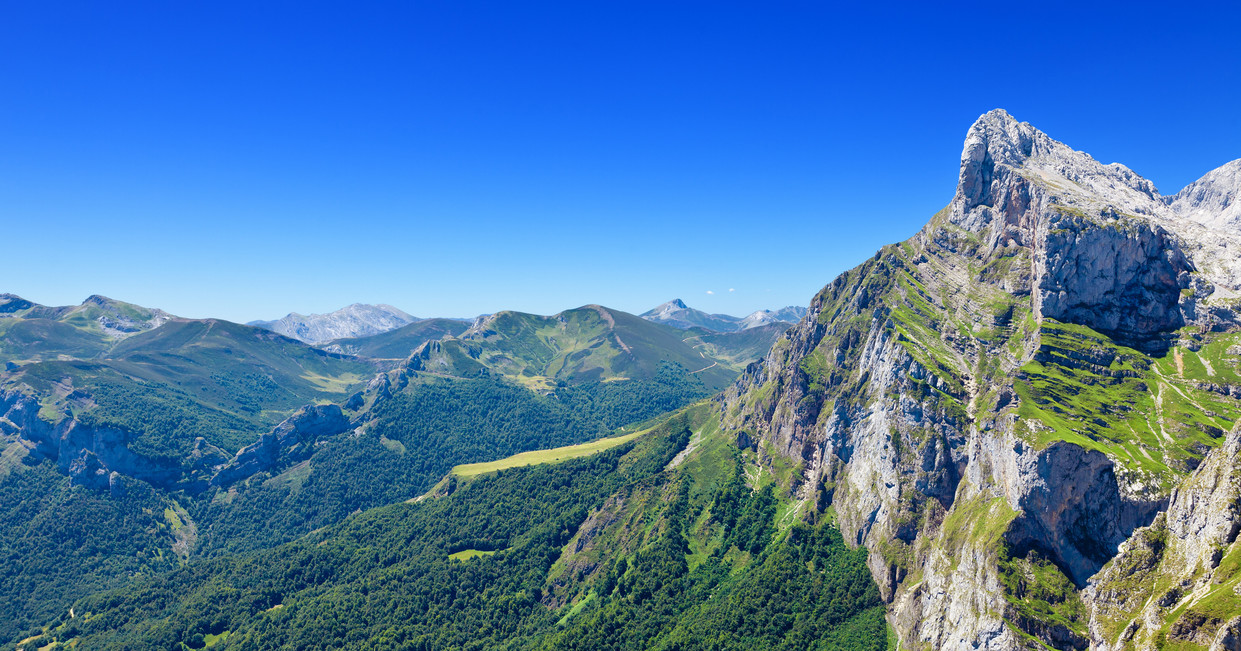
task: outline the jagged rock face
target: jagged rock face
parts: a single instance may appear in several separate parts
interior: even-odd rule
[[[1167,642],[1190,643],[1214,649],[1237,648],[1241,626],[1241,577],[1235,574],[1241,551],[1237,536],[1241,531],[1241,426],[1231,431],[1223,445],[1211,452],[1207,459],[1172,495],[1167,509],[1148,528],[1140,529],[1103,571],[1093,578],[1085,597],[1091,608],[1091,634],[1097,649],[1154,649],[1161,635]]]
[[[72,483],[100,490],[110,488],[110,476],[113,471],[166,488],[176,486],[182,478],[181,466],[166,459],[156,459],[135,453],[127,447],[131,434],[112,427],[91,427],[69,417],[54,425],[39,418],[39,402],[19,392],[6,392],[0,395],[0,419],[33,445],[32,453],[35,459],[49,459],[56,462],[61,471],[70,476]]]
[[[1189,287],[1189,274],[1193,269],[1170,233],[1156,226],[1123,224],[1101,228],[1075,216],[1059,216],[1049,221],[1048,234],[1043,242],[1046,253],[1045,263],[1038,271],[1038,310],[1042,315],[1066,322],[1082,324],[1140,348],[1147,348],[1151,339],[1180,327],[1186,322],[1180,306],[1181,290]],[[1121,229],[1128,225],[1133,227],[1128,233]]]
[[[1019,648],[1031,646],[1031,636],[1059,648],[1085,648],[1090,643],[1076,593],[1163,504],[1167,495],[1119,474],[1115,458],[1069,441],[1089,439],[1032,416],[1027,364],[1052,365],[1044,340],[1047,324],[1083,326],[1121,345],[1159,354],[1187,323],[1221,328],[1219,299],[1235,289],[1237,262],[1205,250],[1210,238],[1199,222],[1182,218],[1160,197],[1153,184],[1120,165],[1102,164],[995,110],[971,126],[962,155],[960,181],[954,201],[911,240],[888,248],[831,283],[813,299],[808,314],[724,395],[722,424],[757,439],[756,445],[804,464],[796,496],[833,503],[845,538],[868,548],[872,573],[891,606],[890,618],[907,648]],[[1062,615],[1032,613],[1020,604],[1022,586],[1049,567],[1064,577],[1051,601]],[[1110,352],[1074,349],[1062,368],[1095,368],[1108,383],[1138,371],[1118,369]]]
[[[1121,497],[1112,462],[1104,454],[1064,442],[1056,442],[1042,450],[1034,451],[1021,441],[1014,441],[1010,458],[1016,472],[1005,485],[1008,501],[1024,513],[1038,515],[1016,518],[1005,537],[1019,556],[1029,549],[1039,550],[1046,557],[1057,559],[1075,584],[1082,585],[1106,563],[1138,524],[1149,520],[1158,504],[1130,504]]]
[[[1215,229],[1222,230],[1241,231],[1241,158],[1219,167],[1175,194],[1165,198],[1166,203],[1179,215]]]
[[[259,472],[269,470],[281,463],[309,458],[313,451],[313,445],[318,439],[339,434],[349,429],[350,423],[338,405],[318,405],[305,407],[276,426],[271,432],[261,435],[258,441],[241,449],[231,461],[217,472],[210,482],[212,486],[225,487]]]
[[[354,304],[331,313],[304,315],[293,312],[276,321],[255,321],[247,324],[264,328],[310,344],[322,343],[336,339],[368,336],[390,331],[418,320],[393,306],[381,304],[376,305]]]

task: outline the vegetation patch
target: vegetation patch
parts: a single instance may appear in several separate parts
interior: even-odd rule
[[[1155,490],[1166,491],[1175,479],[1196,466],[1241,414],[1241,404],[1227,395],[1202,388],[1193,375],[1206,371],[1184,363],[1186,351],[1175,347],[1164,358],[1153,358],[1137,350],[1116,344],[1113,340],[1084,326],[1065,324],[1045,319],[1041,331],[1042,345],[1034,360],[1023,367],[1014,387],[1021,399],[1018,416],[1041,425],[1026,428],[1026,436],[1039,448],[1060,439],[1108,454],[1126,470],[1144,478]],[[1221,369],[1228,366],[1224,356],[1232,337],[1208,345],[1205,359],[1218,358]],[[1188,376],[1180,369],[1191,368]]]
[[[1053,626],[1061,626],[1084,638],[1088,637],[1089,614],[1074,584],[1056,565],[1033,550],[1022,557],[1013,556],[1005,546],[1000,552],[997,566],[1005,598],[1022,619]],[[1021,627],[1028,630],[1030,625]]]
[[[616,437],[601,439],[587,443],[544,450],[539,450],[521,453],[497,461],[458,465],[451,470],[452,475],[467,478],[511,468],[548,463],[555,463],[590,455],[622,445],[631,441],[647,432],[642,431]]]
[[[458,561],[468,561],[472,559],[488,556],[496,553],[502,550],[490,550],[466,549],[447,555],[450,559]]]

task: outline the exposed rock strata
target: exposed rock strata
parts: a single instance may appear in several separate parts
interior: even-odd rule
[[[318,439],[336,435],[348,430],[351,425],[339,406],[330,404],[305,407],[276,426],[271,432],[261,435],[256,442],[241,449],[227,465],[219,470],[211,480],[211,486],[224,487],[259,472],[275,468],[277,464],[306,459],[313,453],[313,446]]]
[[[1189,192],[1179,201],[1165,201],[1151,183],[1121,165],[1102,164],[995,110],[971,127],[964,146],[957,196],[921,232],[833,281],[812,301],[808,315],[726,393],[723,425],[750,435],[804,467],[799,496],[833,503],[846,539],[868,548],[872,573],[890,604],[890,619],[907,648],[1086,648],[1090,642],[1076,594],[1138,528],[1149,523],[1168,498],[1153,479],[1095,449],[1085,449],[1049,424],[1023,415],[1023,369],[1042,354],[1043,363],[1091,369],[1109,382],[1137,375],[1107,350],[1070,350],[1053,359],[1044,342],[1043,325],[1058,322],[1088,327],[1120,344],[1158,355],[1178,340],[1183,325],[1218,330],[1236,322],[1231,308],[1218,302],[1236,292],[1241,261],[1207,249],[1234,236],[1216,237],[1204,228],[1212,219],[1184,217],[1187,205],[1222,206],[1221,191]],[[1049,562],[1069,586],[1050,598],[1061,615],[1025,611],[1011,584],[1013,572],[1031,572]]]
[[[347,431],[352,426],[338,405],[321,405],[304,407],[231,457],[199,437],[187,459],[154,458],[134,452],[129,446],[136,434],[112,427],[88,425],[73,418],[66,418],[53,425],[39,417],[39,402],[24,394],[16,391],[0,393],[0,431],[17,435],[28,443],[31,461],[50,459],[70,478],[71,484],[98,490],[124,491],[119,478],[123,476],[143,481],[162,488],[183,489],[193,493],[206,489],[208,485],[225,487],[254,474],[310,457],[315,441]],[[210,480],[192,479],[191,471],[210,476]]]
[[[1241,623],[1241,577],[1234,574],[1241,550],[1237,543],[1241,525],[1241,427],[1236,428],[1172,494],[1167,509],[1150,526],[1138,531],[1103,571],[1093,578],[1085,596],[1091,607],[1091,637],[1097,649],[1154,649],[1160,639],[1175,643],[1192,643],[1211,648],[1239,648],[1238,628]]]

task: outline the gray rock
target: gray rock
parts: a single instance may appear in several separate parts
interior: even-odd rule
[[[310,344],[316,344],[338,339],[375,335],[389,331],[419,320],[390,305],[353,304],[331,313],[303,315],[296,313],[291,313],[276,321],[254,321],[247,324],[267,329]]]
[[[305,407],[276,426],[271,432],[261,435],[257,441],[239,450],[232,460],[215,474],[210,481],[210,486],[225,487],[259,472],[270,470],[283,463],[302,460],[312,455],[314,444],[318,439],[339,434],[351,428],[350,423],[338,405],[331,404]]]
[[[1033,446],[1042,425],[1017,416],[1022,401],[1013,379],[1043,348],[1037,324],[1048,319],[1090,327],[1122,343],[1158,354],[1176,339],[1181,327],[1235,328],[1236,312],[1218,299],[1241,295],[1241,261],[1236,234],[1214,228],[1220,221],[1187,209],[1217,210],[1232,204],[1232,175],[1214,173],[1172,202],[1162,198],[1153,184],[1120,164],[1104,165],[998,110],[980,117],[966,135],[956,196],[949,207],[903,245],[889,247],[826,286],[810,304],[808,314],[726,392],[721,407],[723,427],[749,433],[804,469],[795,497],[830,499],[846,540],[869,550],[869,567],[889,608],[889,618],[906,648],[1034,649],[1030,635],[1058,648],[1084,648],[1093,642],[1065,626],[1030,620],[1008,606],[997,561],[1002,550],[1020,559],[1033,552],[1055,564],[1080,588],[1160,515],[1170,496],[1117,471],[1116,460],[1070,442]],[[1084,350],[1066,364],[1108,369],[1112,362]],[[999,343],[973,334],[983,328],[1000,333]],[[1181,513],[1175,505],[1190,498],[1173,496],[1167,522]],[[1196,528],[1188,508],[1183,528]]]

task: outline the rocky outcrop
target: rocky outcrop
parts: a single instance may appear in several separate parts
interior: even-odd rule
[[[281,464],[303,460],[312,455],[315,442],[321,438],[337,435],[350,428],[350,423],[338,405],[329,404],[305,407],[276,426],[271,432],[261,435],[258,441],[241,449],[229,463],[218,471],[209,483],[216,487],[225,487],[259,472],[270,470]]]
[[[1159,642],[1190,643],[1213,648],[1237,648],[1241,606],[1241,547],[1237,544],[1241,526],[1241,426],[1237,427],[1172,494],[1167,509],[1150,526],[1138,531],[1101,573],[1094,577],[1084,597],[1091,608],[1091,635],[1097,649],[1154,649]]]
[[[389,331],[419,320],[390,305],[353,304],[331,313],[306,315],[291,313],[280,319],[272,321],[254,321],[247,324],[267,329],[309,344],[316,344],[338,339],[375,335]]]
[[[184,475],[180,464],[175,460],[154,458],[135,453],[127,447],[134,434],[113,427],[88,425],[72,418],[66,418],[55,424],[50,423],[39,417],[39,403],[23,393],[13,391],[0,394],[0,422],[33,445],[30,458],[34,461],[48,459],[56,463],[62,472],[70,476],[72,483],[100,490],[111,487],[111,474],[115,472],[162,487],[179,487]]]
[[[51,460],[70,478],[71,485],[119,494],[124,492],[122,477],[143,481],[158,487],[197,493],[211,486],[225,487],[259,472],[308,458],[318,440],[344,432],[353,427],[338,405],[318,405],[304,407],[231,457],[200,437],[195,440],[193,448],[186,459],[155,458],[136,453],[129,447],[137,434],[113,427],[90,425],[73,418],[65,418],[53,425],[39,417],[40,404],[33,398],[18,391],[0,392],[0,432],[19,436],[28,443],[30,461]]]
[[[1106,413],[1077,414],[1075,393],[1124,384],[1133,392],[1175,391],[1152,368],[1156,358],[1133,364],[1127,346],[1158,356],[1185,336],[1183,326],[1217,332],[1236,320],[1216,299],[1234,290],[1236,262],[1203,250],[1211,240],[1200,223],[1177,214],[1149,182],[1121,165],[1103,165],[997,110],[972,125],[963,149],[958,190],[953,202],[910,241],[888,247],[825,287],[810,304],[809,313],[724,395],[722,423],[787,457],[805,470],[793,484],[796,496],[833,504],[845,539],[869,549],[869,567],[890,607],[890,619],[906,648],[1085,648],[1092,642],[1078,591],[1116,554],[1135,529],[1149,525],[1168,498],[1166,475],[1152,474],[1115,444],[1096,436],[1123,437],[1111,428],[1137,407],[1131,404],[1101,404]],[[1045,341],[1048,324],[1090,329],[1079,339]],[[1139,453],[1154,461],[1168,450],[1154,446]],[[1171,438],[1159,423],[1151,435]],[[1074,424],[1092,419],[1090,430]]]

